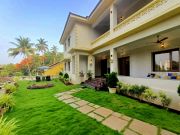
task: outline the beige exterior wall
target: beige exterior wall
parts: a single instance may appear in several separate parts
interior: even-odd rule
[[[94,29],[92,29],[91,25],[81,23],[77,23],[75,26],[77,31],[77,45],[76,47],[80,48],[84,48],[91,49],[91,42],[96,39],[99,35]]]

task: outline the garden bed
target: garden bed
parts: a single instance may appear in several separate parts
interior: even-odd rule
[[[27,89],[44,89],[52,87],[54,87],[54,84],[47,83],[49,84],[34,84],[27,87]]]

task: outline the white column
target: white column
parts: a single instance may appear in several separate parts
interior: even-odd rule
[[[79,60],[80,62],[79,58],[79,54],[76,54],[75,57],[75,71],[76,77],[79,77],[79,68],[80,64],[78,63],[80,63]]]
[[[110,30],[112,33],[114,28],[117,24],[117,8],[115,4],[112,4],[110,8]]]
[[[117,59],[117,49],[112,48],[111,50],[110,48],[110,72],[118,72],[118,67],[117,62],[118,64]]]
[[[90,70],[93,74],[93,79],[95,76],[95,57],[93,55],[89,55],[88,58],[88,72]]]

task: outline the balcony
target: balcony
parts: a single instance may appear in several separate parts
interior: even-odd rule
[[[113,39],[121,39],[135,33],[148,27],[152,26],[152,25],[162,21],[167,18],[179,13],[180,3],[180,1],[178,0],[153,0],[153,1],[144,6],[140,9],[122,21],[114,27],[104,34],[99,37],[94,41],[91,43],[93,49],[103,45],[109,44],[116,40]]]

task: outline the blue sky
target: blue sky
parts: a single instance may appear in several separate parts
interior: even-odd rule
[[[1,48],[0,55],[0,64],[15,63],[20,61],[21,57],[12,58],[7,55],[7,49],[14,46],[9,43],[15,38],[20,36],[29,37],[34,44],[37,40],[41,37],[48,41],[49,46],[56,45],[59,47],[59,51],[63,51],[63,47],[59,45],[59,39],[64,27],[67,17],[70,12],[76,13],[80,15],[85,16],[89,15],[99,0],[0,0],[0,50]]]

